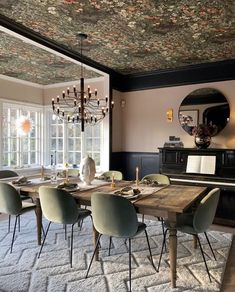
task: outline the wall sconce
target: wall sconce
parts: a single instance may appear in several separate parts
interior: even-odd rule
[[[172,109],[168,109],[166,113],[167,121],[168,122],[173,122],[173,109],[171,108]]]

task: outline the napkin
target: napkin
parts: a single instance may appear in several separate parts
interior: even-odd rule
[[[28,183],[29,182],[27,178],[27,177],[22,176],[20,177],[19,178],[19,179],[12,181],[12,184],[21,184]]]
[[[77,187],[78,186],[77,183],[72,183],[64,182],[62,183],[57,186],[57,188],[62,189],[64,188],[69,189],[73,189]]]

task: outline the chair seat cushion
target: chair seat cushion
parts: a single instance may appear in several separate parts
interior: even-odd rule
[[[133,236],[135,236],[140,233],[146,229],[146,224],[142,222],[138,222],[138,228],[136,234]]]
[[[91,211],[86,209],[80,208],[78,208],[79,213],[78,217],[78,221],[85,219],[86,217],[91,215]]]
[[[197,233],[193,227],[193,218],[194,218],[192,213],[184,213],[177,216],[177,223],[176,227],[179,231],[190,234],[195,234]],[[169,228],[169,222],[167,219],[164,223],[167,228]]]
[[[27,213],[25,212],[31,211],[31,210],[36,208],[36,205],[33,203],[22,201],[22,211],[21,209],[20,214]]]

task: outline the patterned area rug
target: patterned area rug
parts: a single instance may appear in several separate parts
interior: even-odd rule
[[[85,279],[86,270],[91,257],[93,248],[92,239],[92,227],[90,218],[86,219],[81,231],[76,228],[74,238],[73,269],[69,264],[69,240],[65,240],[63,226],[55,224],[51,225],[47,240],[39,260],[37,257],[39,249],[36,240],[36,222],[34,213],[23,215],[21,219],[21,232],[17,234],[12,254],[10,254],[10,244],[13,233],[7,234],[7,220],[0,221],[0,291],[9,291],[16,292],[21,291],[38,292],[42,291],[57,292],[63,291],[76,292],[82,291],[103,292],[123,292],[128,291],[128,248],[123,240],[114,238],[111,253],[108,257],[108,248],[109,238],[103,236],[101,243],[100,261],[94,262],[91,268],[89,278]],[[154,270],[149,259],[148,249],[144,233],[133,240],[132,247],[132,291],[146,291],[150,292],[161,291],[219,291],[220,284],[232,238],[231,234],[212,231],[208,234],[218,261],[214,260],[203,235],[202,242],[210,272],[212,276],[212,280],[210,284],[199,249],[194,250],[191,236],[178,233],[177,282],[177,288],[171,290],[169,270],[169,253],[164,254],[159,274]],[[157,221],[146,220],[147,228],[155,264],[157,266],[162,240],[161,224]]]

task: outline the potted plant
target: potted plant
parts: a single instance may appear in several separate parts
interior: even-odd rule
[[[199,124],[199,125],[194,127],[192,130],[192,134],[195,138],[195,143],[198,148],[206,148],[210,145],[211,141],[211,137],[216,134],[216,126],[211,124],[205,125],[207,124]]]

